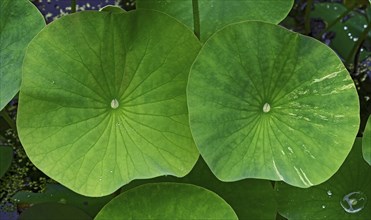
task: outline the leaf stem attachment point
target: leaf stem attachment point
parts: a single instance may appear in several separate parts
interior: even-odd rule
[[[271,108],[269,104],[267,103],[265,103],[263,107],[263,111],[264,113],[268,113],[269,112]]]
[[[111,102],[111,108],[113,109],[117,109],[119,107],[119,103],[117,99],[113,99]]]

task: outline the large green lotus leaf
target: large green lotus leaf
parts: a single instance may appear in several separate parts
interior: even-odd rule
[[[318,219],[365,220],[371,219],[371,205],[370,201],[371,197],[371,167],[362,159],[361,144],[361,139],[357,138],[353,148],[346,160],[337,173],[324,183],[307,189],[296,188],[281,182],[277,183],[275,187],[278,203],[279,213],[291,220],[313,219],[314,220]]]
[[[28,0],[1,0],[0,3],[0,79],[0,110],[15,96],[19,89],[21,82],[21,71],[25,50],[28,44],[37,33],[46,25],[42,15],[32,3]]]
[[[258,220],[275,219],[277,208],[276,200],[271,182],[266,180],[250,179],[246,179],[234,182],[223,182],[217,179],[210,170],[201,156],[192,171],[183,178],[178,178],[171,176],[165,176],[144,180],[135,180],[122,187],[122,191],[126,191],[143,184],[161,182],[179,182],[192,184],[203,187],[214,192],[223,198],[232,207],[239,219],[249,219]]]
[[[192,67],[188,87],[188,103],[190,115],[190,123],[193,136],[201,154],[215,175],[223,181],[234,181],[246,178],[258,178],[284,181],[295,186],[306,187],[324,182],[337,171],[351,149],[359,124],[359,106],[357,93],[354,84],[342,63],[333,51],[318,41],[287,30],[281,27],[268,23],[251,21],[231,25],[213,35],[205,44]]]
[[[293,5],[293,0],[214,0],[198,0],[199,8],[201,36],[201,41],[205,41],[215,32],[226,25],[236,22],[247,20],[259,20],[274,23],[278,23],[286,17]],[[137,8],[147,8],[162,11],[178,19],[192,29],[193,29],[193,13],[192,0],[137,0]]]
[[[121,186],[136,178],[147,178],[167,174],[183,176],[189,172],[198,159],[198,153],[190,133],[186,100],[186,86],[190,67],[200,47],[199,42],[187,28],[172,18],[162,13],[149,10],[138,10],[130,13],[85,12],[64,17],[54,22],[44,29],[30,44],[25,57],[17,123],[20,139],[31,161],[47,175],[80,194],[91,196],[100,196],[110,194]]]
[[[369,165],[371,165],[371,117],[369,117],[368,121],[367,121],[365,129],[362,140],[362,150],[364,159],[366,160]]]
[[[232,208],[220,197],[214,193],[201,187],[193,185],[180,183],[156,183],[154,184],[146,184],[122,193],[106,205],[98,214],[95,219],[99,220],[108,219],[106,220],[135,219],[238,219]]]
[[[46,184],[46,189],[42,192],[37,193],[26,191],[20,191],[15,194],[12,198],[16,201],[18,206],[30,206],[41,203],[49,203],[51,202],[64,204],[68,205],[73,206],[87,213],[89,216],[94,217],[102,208],[106,204],[112,199],[114,198],[114,194],[102,197],[88,197],[80,195],[74,192],[59,184]]]

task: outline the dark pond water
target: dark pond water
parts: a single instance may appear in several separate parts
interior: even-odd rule
[[[48,23],[62,16],[71,12],[71,0],[35,0],[31,2],[33,2],[43,14],[45,18]],[[103,7],[107,5],[119,5],[127,10],[133,9],[135,7],[134,0],[76,0],[76,11],[94,10],[98,10]]]

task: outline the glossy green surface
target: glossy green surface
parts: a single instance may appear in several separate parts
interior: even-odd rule
[[[0,110],[14,97],[19,90],[21,82],[22,64],[26,48],[28,44],[32,39],[45,25],[43,17],[36,7],[28,0],[1,0],[0,3],[0,79]]]
[[[186,86],[190,67],[200,47],[200,43],[186,27],[165,14],[149,10],[137,10],[126,13],[86,12],[77,13],[63,17],[50,24],[30,43],[25,59],[17,123],[20,139],[31,161],[40,169],[50,177],[76,192],[88,196],[101,196],[110,194],[123,185],[137,178],[149,178],[166,174],[184,176],[191,170],[198,157],[198,152],[193,142],[188,123],[188,114],[186,102]]]
[[[218,30],[227,25],[233,23],[248,20],[257,20],[269,22],[277,24],[286,17],[293,5],[293,0],[198,0],[200,20],[201,37],[201,41],[204,42],[214,33]],[[194,24],[193,17],[192,0],[137,0],[137,8],[146,8],[158,10],[166,13],[178,19],[192,29]]]
[[[238,219],[232,208],[220,197],[216,194],[208,190],[194,185],[177,183],[156,183],[154,184],[146,184],[132,189],[121,194],[109,203],[100,211],[95,219],[100,220],[108,219],[112,220],[129,219],[214,219]]]
[[[352,150],[344,163],[336,174],[323,184],[306,189],[295,188],[284,183],[276,183],[276,191],[278,203],[279,213],[291,220],[314,219],[312,220],[329,219],[354,220],[368,220],[371,216],[371,167],[362,159],[361,144],[361,139],[357,138]]]
[[[352,80],[343,64],[334,52],[322,43],[272,24],[251,21],[231,25],[218,32],[206,42],[192,67],[187,90],[192,134],[201,154],[215,175],[223,181],[234,181],[246,178],[257,178],[275,180],[282,180],[297,187],[308,187],[319,184],[330,178],[339,168],[350,151],[359,128],[359,106],[357,93]]]

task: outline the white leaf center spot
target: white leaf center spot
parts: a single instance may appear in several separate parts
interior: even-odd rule
[[[119,107],[119,103],[117,99],[113,99],[111,102],[111,108],[113,109],[117,109]]]
[[[269,104],[267,103],[265,103],[263,107],[263,112],[267,113],[268,112],[269,112],[271,108]]]

